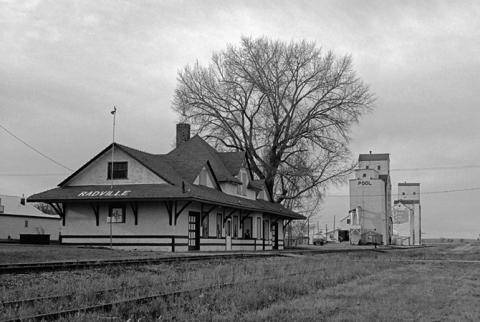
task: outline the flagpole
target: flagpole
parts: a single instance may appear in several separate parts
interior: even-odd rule
[[[111,112],[112,115],[113,113],[113,131],[112,148],[112,153],[111,170],[111,190],[113,187],[113,169],[114,155],[114,151],[115,133],[115,125],[116,111],[116,107],[114,107],[114,111]]]
[[[111,181],[111,189],[113,189],[113,179],[114,159],[114,153],[115,133],[115,124],[116,112],[116,108],[114,105],[114,109],[111,113],[113,116],[113,129],[112,148],[112,155],[110,179]],[[114,248],[113,247],[112,242],[112,224],[113,214],[110,213],[110,249]]]

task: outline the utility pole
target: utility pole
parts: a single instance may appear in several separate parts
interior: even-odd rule
[[[333,233],[335,237],[336,226],[335,215],[334,216],[333,229]]]
[[[307,218],[307,245],[309,245],[309,240],[310,242],[309,236],[309,232],[310,228],[309,223],[309,218]]]

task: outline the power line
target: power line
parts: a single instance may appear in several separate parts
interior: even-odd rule
[[[479,168],[480,168],[480,165],[467,165],[465,166],[456,166],[440,167],[436,167],[416,168],[406,168],[392,169],[389,171],[412,171],[439,170],[443,170],[460,169]]]
[[[0,127],[12,136],[30,148],[44,157],[66,169],[72,172],[73,172],[73,170],[63,165],[58,162],[47,156],[30,145],[19,138],[15,135],[0,124]]]
[[[431,194],[438,194],[447,193],[462,192],[469,191],[480,190],[480,187],[476,187],[474,188],[470,188],[451,190],[434,191],[428,192],[421,192],[420,195]],[[326,197],[376,197],[385,196],[383,195],[372,195],[368,194],[358,195],[331,195],[327,194]],[[394,195],[393,192],[392,195]]]

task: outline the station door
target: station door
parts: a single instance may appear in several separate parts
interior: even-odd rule
[[[200,213],[198,212],[189,212],[188,231],[188,250],[200,250]]]

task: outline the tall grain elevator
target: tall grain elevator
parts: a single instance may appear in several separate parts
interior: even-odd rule
[[[390,163],[389,154],[384,153],[380,154],[370,154],[360,154],[358,161],[358,169],[355,170],[355,179],[349,180],[350,198],[350,220],[348,220],[350,233],[350,243],[355,244],[361,243],[362,235],[380,234],[383,245],[390,244],[393,231],[393,225],[391,213],[391,194]]]
[[[396,238],[399,239],[402,245],[422,245],[421,236],[421,216],[420,193],[420,183],[398,183],[398,200],[394,200],[393,215],[394,229],[396,233]]]

